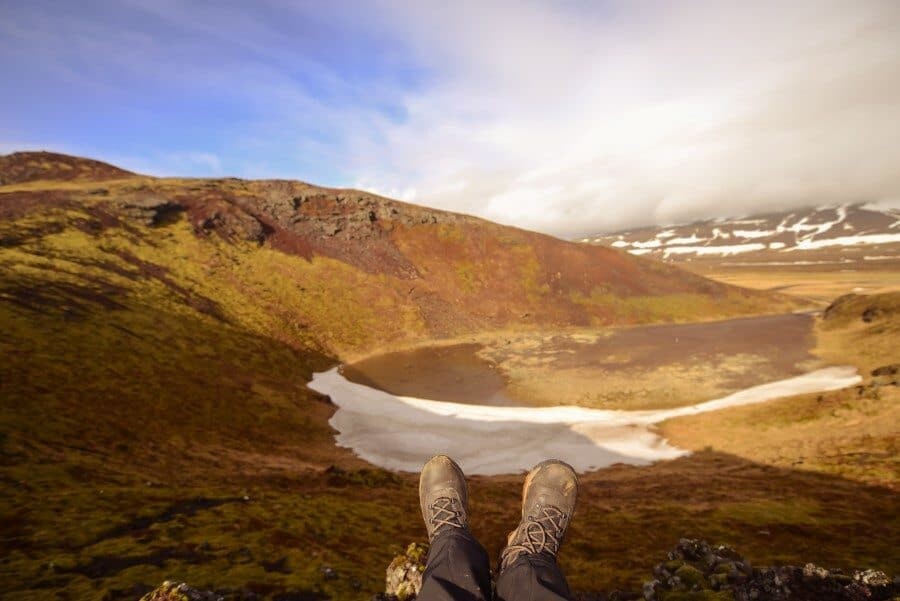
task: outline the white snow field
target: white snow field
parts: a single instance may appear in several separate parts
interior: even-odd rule
[[[518,473],[547,458],[557,458],[567,461],[580,473],[618,463],[644,465],[660,460],[674,459],[689,453],[671,445],[654,431],[652,425],[670,418],[760,402],[790,395],[839,389],[861,381],[854,367],[830,367],[795,377],[749,388],[719,399],[669,410],[637,411],[598,410],[573,406],[543,407],[502,407],[445,402],[409,397],[400,397],[346,380],[336,368],[314,375],[308,387],[330,397],[338,409],[329,422],[338,432],[336,439],[338,445],[352,450],[365,461],[390,470],[415,472],[434,454],[445,453],[456,459],[468,475],[492,475]]]

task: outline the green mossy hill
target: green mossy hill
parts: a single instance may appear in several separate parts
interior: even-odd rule
[[[0,266],[9,271],[0,299],[29,308],[56,297],[111,310],[147,296],[151,288],[215,319],[295,346],[316,348],[334,355],[362,353],[390,346],[505,327],[576,326],[708,319],[780,310],[796,306],[784,297],[726,286],[666,265],[608,248],[580,245],[466,216],[424,208],[357,191],[322,188],[300,182],[154,178],[138,176],[103,163],[48,153],[18,153],[0,158]]]
[[[830,304],[823,313],[820,328],[818,353],[832,361],[850,361],[858,367],[865,377],[871,376],[875,383],[889,383],[895,380],[900,366],[900,291],[868,295],[847,294],[840,297]]]

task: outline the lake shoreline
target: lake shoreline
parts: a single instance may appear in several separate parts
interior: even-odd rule
[[[547,407],[508,407],[454,403],[410,397],[401,397],[346,380],[336,368],[315,374],[308,387],[328,396],[338,408],[329,422],[338,432],[336,442],[370,463],[389,470],[414,472],[434,453],[447,453],[456,458],[468,474],[489,476],[518,473],[547,457],[559,457],[569,462],[580,472],[592,471],[617,464],[643,465],[687,455],[689,451],[671,446],[652,426],[668,419],[762,402],[796,394],[834,390],[857,384],[861,379],[853,367],[830,367],[794,377],[749,388],[723,398],[674,409],[654,411],[613,411],[571,406]]]

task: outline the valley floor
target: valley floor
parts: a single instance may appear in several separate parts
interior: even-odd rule
[[[814,302],[824,306],[842,294],[852,293],[873,294],[900,291],[900,257],[869,262],[841,263],[839,254],[832,263],[824,265],[769,265],[746,262],[722,260],[685,263],[680,266],[700,275],[726,283],[754,289],[777,291]]]

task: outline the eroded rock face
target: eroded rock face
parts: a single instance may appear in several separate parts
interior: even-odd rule
[[[214,210],[210,214],[199,216],[194,223],[196,232],[216,232],[228,239],[239,239],[258,243],[262,243],[266,238],[264,226],[256,219],[250,215],[239,211]]]
[[[144,194],[125,199],[117,203],[124,217],[137,221],[144,225],[152,227],[162,225],[176,218],[180,214],[185,211],[186,207],[180,203],[159,195],[151,194]]]

